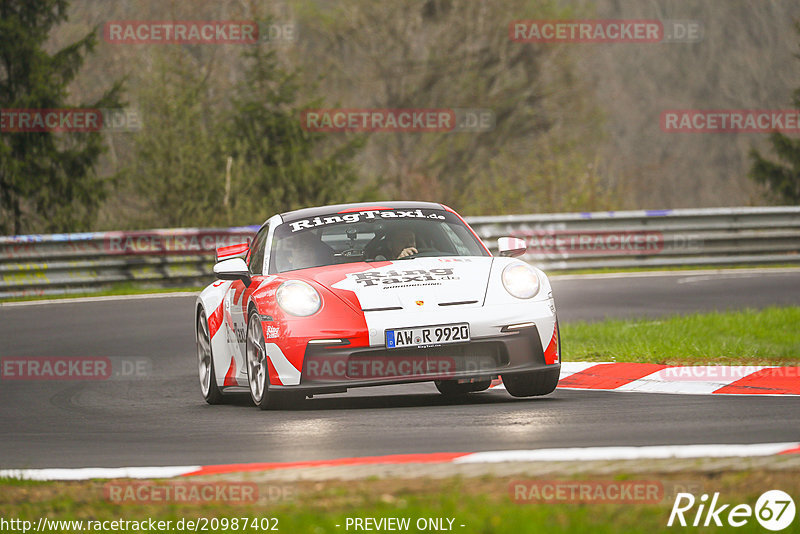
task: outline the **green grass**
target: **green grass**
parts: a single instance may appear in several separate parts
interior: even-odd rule
[[[671,316],[655,320],[607,320],[595,323],[562,323],[561,328],[563,357],[565,361],[608,361],[674,364],[758,364],[787,365],[800,363],[800,307],[775,307],[762,310],[751,310]]]
[[[495,477],[487,475],[479,478],[401,479],[279,483],[293,488],[291,499],[262,502],[245,506],[221,503],[200,505],[172,504],[113,504],[104,497],[102,481],[77,482],[21,483],[0,479],[0,517],[27,520],[36,523],[40,517],[58,520],[170,520],[175,524],[179,519],[214,518],[277,518],[279,532],[318,534],[355,532],[345,528],[347,517],[389,517],[410,518],[412,525],[420,518],[452,518],[454,532],[492,534],[540,532],[557,533],[608,533],[625,532],[653,534],[685,529],[666,526],[674,499],[674,493],[650,504],[623,503],[515,502],[511,489],[512,482],[532,482],[533,477]],[[760,494],[767,490],[779,488],[796,497],[800,491],[800,473],[795,468],[778,471],[729,471],[704,474],[683,472],[625,476],[620,474],[592,478],[548,476],[546,480],[588,481],[636,480],[661,483],[665,488],[689,481],[702,492],[720,492],[720,502],[754,504]],[[754,518],[736,532],[764,532]],[[701,530],[710,532],[728,531],[712,527]],[[252,528],[240,529],[236,532],[258,532]],[[266,495],[263,482],[259,487],[260,495]],[[408,532],[418,532],[413,526]]]

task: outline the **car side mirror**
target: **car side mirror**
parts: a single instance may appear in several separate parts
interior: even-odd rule
[[[248,243],[239,243],[231,245],[219,247],[216,250],[216,262],[238,257],[244,259],[246,256],[249,249]]]
[[[249,270],[244,260],[240,258],[233,258],[221,261],[215,264],[213,268],[214,273],[217,278],[223,280],[241,280],[246,286],[250,284],[251,278]]]
[[[497,240],[499,253],[501,256],[514,257],[523,255],[527,250],[526,242],[522,239],[510,237],[502,237]]]

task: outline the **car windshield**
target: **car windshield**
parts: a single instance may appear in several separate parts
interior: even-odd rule
[[[445,210],[425,209],[392,209],[388,210],[366,210],[354,212],[334,213],[286,222],[275,229],[270,258],[270,273],[277,273],[320,266],[367,261],[403,260],[418,257],[445,256],[489,256],[488,252],[458,216]]]

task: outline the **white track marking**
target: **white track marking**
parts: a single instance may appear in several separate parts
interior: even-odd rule
[[[532,450],[514,450],[476,453],[455,459],[452,463],[492,463],[505,462],[558,461],[627,460],[650,459],[721,457],[739,457],[770,456],[799,447],[800,443],[788,442],[780,443],[732,445],[728,444],[621,447],[561,448]]]
[[[80,297],[56,299],[37,300],[13,302],[0,302],[0,307],[7,307],[28,306],[48,304],[50,305],[57,304],[66,304],[114,301],[138,300],[164,298],[197,296],[200,292],[176,292],[147,294],[117,295],[90,297]]]
[[[684,458],[723,458],[771,456],[800,448],[800,442],[784,442],[779,443],[647,446],[635,447],[626,446],[614,447],[562,448],[478,452],[434,463],[470,464],[512,462],[599,461]],[[12,469],[0,470],[0,477],[6,477],[33,480],[78,480],[128,478],[143,479],[176,477],[200,471],[204,466],[165,466],[158,467],[84,468]],[[231,467],[230,473],[238,469],[246,470],[248,463],[229,466],[212,466],[217,467]],[[387,460],[387,464],[416,463],[417,458],[404,462],[392,462]]]
[[[0,477],[42,481],[51,480],[80,480],[126,478],[142,479],[163,478],[171,478],[199,470],[201,466],[165,466],[163,467],[131,467],[109,468],[92,467],[84,468],[56,468],[34,469],[10,469],[0,470]]]
[[[616,388],[615,391],[629,391],[659,393],[697,394],[712,394],[717,390],[724,387],[766,367],[764,366],[686,366],[682,367],[674,367],[660,370],[634,381]],[[704,381],[693,377],[707,377]]]

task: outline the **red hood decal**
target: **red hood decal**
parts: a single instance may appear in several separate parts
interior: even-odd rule
[[[360,262],[326,266],[295,271],[280,275],[287,278],[298,279],[315,282],[334,294],[341,299],[355,311],[361,315],[362,309],[361,304],[353,291],[331,287],[346,278],[348,274],[357,273],[376,268],[388,266],[393,263],[389,261],[381,261],[379,262]]]

